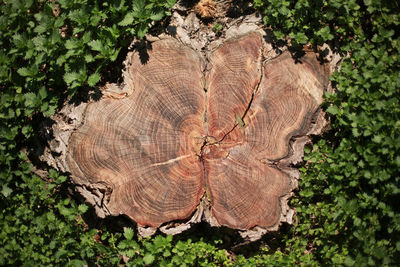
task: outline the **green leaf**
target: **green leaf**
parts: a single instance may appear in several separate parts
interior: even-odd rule
[[[354,266],[355,262],[350,256],[347,256],[344,261],[344,264],[347,266]]]
[[[334,115],[335,115],[339,114],[340,110],[337,106],[329,106],[326,111],[331,114]]]
[[[136,0],[132,2],[133,10],[137,12],[140,12],[145,9],[145,7],[146,1],[144,0]]]
[[[119,54],[120,50],[120,47],[119,49],[116,49],[112,54],[110,57],[110,60],[113,62],[116,60]]]
[[[102,52],[104,49],[103,43],[99,40],[94,40],[90,42],[89,41],[88,45],[91,49],[95,51]]]
[[[3,185],[2,187],[2,191],[0,192],[4,195],[3,196],[7,198],[7,197],[14,191],[7,186],[8,185]]]
[[[17,70],[17,72],[18,74],[24,77],[29,76],[30,76],[30,72],[28,68],[24,67],[20,68]]]
[[[45,87],[41,87],[38,92],[38,96],[39,95],[41,100],[44,100],[47,96],[47,91]]]
[[[13,38],[13,42],[16,47],[18,48],[22,48],[26,46],[26,37],[23,35],[19,34],[15,34],[12,38]]]
[[[297,34],[296,32],[295,39],[296,41],[301,44],[306,44],[308,42],[308,38],[304,33],[300,32],[298,32]]]
[[[123,232],[124,237],[128,240],[132,240],[134,233],[133,229],[128,227],[124,229],[124,234]]]
[[[137,34],[138,38],[143,38],[147,32],[148,30],[148,28],[146,24],[140,24],[137,30]]]
[[[63,77],[65,82],[68,84],[66,85],[71,85],[74,81],[79,79],[79,74],[75,72],[68,72],[70,73],[65,73]]]
[[[27,138],[28,138],[32,135],[33,131],[32,127],[29,125],[27,125],[23,127],[21,131],[23,135]]]
[[[36,68],[33,64],[32,66],[28,68],[29,67],[23,67],[18,69],[17,72],[20,75],[24,77],[31,77],[37,74],[38,73]]]
[[[162,11],[157,12],[159,13],[153,13],[150,17],[150,19],[154,21],[158,21],[162,19],[164,16],[164,12]]]
[[[84,57],[85,61],[88,63],[93,62],[94,61],[94,57],[90,54],[86,54]]]
[[[395,160],[394,161],[395,164],[399,167],[400,167],[400,156],[396,156]]]
[[[68,251],[63,248],[59,248],[57,252],[56,252],[54,256],[57,260],[58,259],[62,257],[68,253]]]
[[[377,143],[381,143],[382,139],[382,136],[378,135],[374,135],[372,139],[373,142]]]
[[[57,105],[55,104],[51,104],[53,105],[49,105],[46,111],[44,111],[44,115],[47,117],[49,117],[53,115],[54,115],[55,112],[57,108]]]
[[[32,40],[35,46],[35,50],[40,51],[46,51],[46,45],[48,41],[46,37],[42,36],[36,36],[38,37],[34,37]]]
[[[39,33],[43,33],[47,31],[47,25],[46,23],[43,23],[39,24],[36,28],[35,26],[34,32]]]
[[[68,15],[68,16],[71,20],[75,22],[79,25],[83,25],[82,26],[86,24],[89,18],[89,17],[85,10],[82,8],[83,9],[74,10],[70,11]]]
[[[65,42],[65,47],[68,49],[73,49],[78,48],[80,47],[80,43],[79,40],[77,40],[73,38],[69,39]]]
[[[274,32],[273,30],[274,36],[278,39],[283,39],[285,36],[284,32],[283,34],[282,31],[276,30]]]
[[[143,262],[148,265],[152,264],[154,262],[155,258],[152,254],[148,253],[143,257]]]
[[[28,107],[33,108],[39,105],[40,103],[40,99],[33,93],[27,93],[24,95],[25,99],[25,105]]]
[[[61,175],[59,176],[58,176],[55,182],[58,184],[62,184],[63,183],[67,180],[67,176]]]
[[[131,13],[127,13],[123,19],[123,20],[118,23],[118,25],[123,26],[127,26],[131,24],[132,24],[132,23],[134,19],[134,17],[132,13],[130,12]]]
[[[83,214],[84,213],[88,210],[88,206],[84,204],[80,204],[78,207],[78,209],[79,213]]]
[[[68,267],[79,267],[88,266],[87,263],[87,262],[77,259],[73,259],[69,261],[68,262],[66,265]]]
[[[167,0],[165,4],[165,7],[168,9],[172,8],[176,3],[176,0]]]
[[[91,38],[92,34],[89,30],[88,32],[85,32],[82,37],[81,40],[83,43],[87,43],[91,41],[92,37]]]
[[[101,78],[99,74],[100,73],[95,73],[91,75],[90,75],[88,79],[88,82],[89,86],[93,86],[96,85],[96,84],[100,79]]]
[[[325,27],[320,29],[317,33],[317,35],[321,36],[324,41],[332,40],[335,37],[330,33],[330,29],[329,26],[327,26]]]

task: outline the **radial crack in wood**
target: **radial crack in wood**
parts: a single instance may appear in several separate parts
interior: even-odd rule
[[[261,67],[262,37],[258,34],[252,33],[240,38],[228,41],[212,53],[210,61],[211,69],[207,78],[207,85],[209,94],[207,106],[209,117],[208,134],[220,141],[237,123],[236,117],[242,118],[252,98],[252,95],[261,78]],[[235,129],[224,141],[235,141],[235,136],[240,135],[239,129]]]
[[[148,51],[148,60],[144,63],[138,51],[129,54],[125,74],[130,93],[121,98],[108,97],[88,104],[82,125],[71,135],[66,156],[67,168],[76,183],[82,184],[84,188],[95,188],[98,184],[108,196],[93,198],[112,215],[125,214],[144,229],[154,229],[158,227],[163,231],[170,233],[170,226],[185,220],[189,223],[197,222],[204,216],[206,221],[236,229],[275,229],[287,211],[282,205],[295,186],[294,178],[287,169],[291,159],[289,142],[293,136],[304,136],[310,130],[311,119],[317,110],[328,82],[325,67],[318,62],[314,53],[307,53],[297,64],[287,51],[268,62],[264,60],[265,41],[259,33],[253,32],[231,39],[214,49],[206,59],[200,53],[170,37],[154,41]],[[285,170],[279,168],[281,159],[285,164]],[[187,229],[186,225],[176,228],[180,231]]]

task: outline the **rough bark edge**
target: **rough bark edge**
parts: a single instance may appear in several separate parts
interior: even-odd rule
[[[264,228],[257,226],[247,230],[238,230],[243,239],[250,241],[255,241],[259,239],[266,233],[272,231],[277,231],[282,223],[292,224],[295,210],[289,207],[288,200],[294,195],[293,190],[297,189],[300,172],[290,166],[302,163],[304,154],[304,146],[311,141],[308,135],[319,135],[325,131],[329,123],[325,118],[325,114],[322,110],[318,110],[317,120],[310,125],[310,129],[305,135],[293,137],[290,142],[290,152],[288,156],[280,160],[278,165],[279,169],[288,175],[291,181],[291,190],[280,198],[281,214],[280,218],[274,226]],[[199,41],[189,36],[193,36],[193,29],[185,29],[186,25],[199,23],[197,18],[192,12],[184,19],[178,13],[174,11],[172,23],[177,25],[175,38],[185,45],[192,48],[203,55],[206,60],[212,51],[231,38],[237,38],[252,32],[257,32],[263,36],[267,35],[262,28],[261,19],[253,15],[236,19],[230,22],[225,29],[222,37],[217,38],[211,29],[205,32],[205,38]],[[67,145],[73,132],[81,126],[84,121],[84,116],[88,103],[82,103],[76,106],[66,103],[60,112],[51,118],[56,122],[46,130],[49,134],[49,144],[41,158],[51,166],[63,172],[68,172],[68,166],[66,162]],[[139,236],[150,236],[155,234],[158,229],[163,233],[175,235],[189,229],[193,224],[205,221],[214,227],[221,227],[212,214],[211,207],[204,195],[192,216],[184,222],[169,222],[158,228],[137,225]],[[112,215],[120,215],[111,213],[107,207],[107,188],[100,184],[95,186],[87,184],[77,177],[70,175],[76,185],[76,189],[95,209],[97,215],[101,218]],[[123,84],[107,84],[102,88],[103,98],[121,98],[131,95],[134,89],[134,85],[126,70],[130,63],[131,51],[124,62],[125,68],[123,75]],[[263,40],[263,61],[266,62],[280,55],[281,51],[276,51],[272,45]],[[331,52],[328,46],[323,46],[322,49],[328,49],[329,71],[331,75],[337,69],[341,59],[338,55]],[[169,35],[163,34],[157,37],[146,35],[149,42],[172,37]],[[325,90],[333,92],[332,86],[330,82]]]

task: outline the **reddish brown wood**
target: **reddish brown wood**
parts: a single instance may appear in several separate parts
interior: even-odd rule
[[[196,52],[170,39],[153,43],[148,62],[143,65],[138,54],[134,54],[128,72],[133,77],[134,91],[130,97],[121,99],[106,99],[89,104],[86,113],[85,123],[71,138],[67,159],[71,173],[92,184],[105,183],[112,191],[108,209],[115,214],[125,214],[140,224],[158,227],[165,222],[189,217],[198,204],[204,190],[202,167],[196,154],[202,145],[202,115],[204,108],[203,78],[201,60]]]
[[[327,81],[325,67],[319,64],[314,53],[309,53],[297,64],[287,52],[268,62],[263,61],[263,37],[257,33],[251,33],[226,42],[211,53],[207,65],[198,53],[172,38],[155,41],[148,53],[148,61],[144,63],[138,53],[133,53],[126,69],[131,81],[133,93],[127,97],[119,99],[107,98],[88,104],[83,124],[70,138],[67,156],[68,168],[75,180],[92,187],[107,188],[109,199],[103,200],[110,214],[125,214],[141,225],[156,227],[171,221],[189,219],[198,206],[201,198],[208,199],[213,217],[218,224],[238,229],[249,229],[255,226],[270,227],[278,224],[281,217],[280,198],[292,191],[291,177],[277,167],[280,159],[287,157],[290,153],[289,141],[293,136],[306,134],[310,126],[312,115],[316,112]]]
[[[325,66],[320,64],[314,53],[309,53],[297,62],[292,58],[289,52],[286,52],[275,59],[267,63],[264,68],[264,73],[263,80],[257,93],[254,102],[251,106],[248,116],[248,123],[249,127],[245,139],[258,159],[278,160],[284,157],[288,154],[289,147],[288,144],[291,137],[306,134],[309,129],[312,116],[316,111],[321,102],[323,90],[322,89],[326,87],[327,79]]]

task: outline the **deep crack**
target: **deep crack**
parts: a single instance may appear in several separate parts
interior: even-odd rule
[[[247,114],[250,109],[253,102],[255,98],[256,93],[257,93],[263,79],[264,71],[263,67],[264,59],[265,61],[262,51],[263,51],[263,47],[261,44],[260,51],[260,58],[258,63],[260,70],[260,78],[256,86],[254,87],[251,98],[247,107],[243,114],[240,118],[241,122],[243,122],[243,128],[246,125],[244,120]],[[236,122],[231,130],[226,133],[220,140],[210,145],[221,143],[230,133],[234,131],[239,124],[240,123]]]

